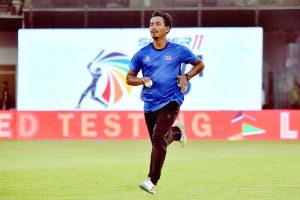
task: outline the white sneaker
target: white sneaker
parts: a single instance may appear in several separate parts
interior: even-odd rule
[[[147,192],[151,194],[154,194],[155,192],[155,190],[154,190],[156,186],[153,184],[149,178],[146,179],[148,180],[143,181],[139,186],[140,188]]]
[[[177,126],[181,131],[181,137],[179,141],[178,141],[181,145],[183,147],[186,145],[187,141],[187,136],[186,136],[184,124],[180,121],[178,120],[176,120],[174,124],[174,126]]]

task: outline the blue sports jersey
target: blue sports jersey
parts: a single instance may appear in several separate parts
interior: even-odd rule
[[[181,63],[194,64],[198,57],[191,52],[187,47],[171,42],[167,42],[165,48],[161,49],[155,49],[152,43],[149,44],[138,51],[133,57],[131,61],[130,70],[131,70],[137,73],[141,70],[144,77],[148,77],[152,80],[153,84],[151,88],[143,87],[142,93],[144,102],[144,112],[151,112],[155,111],[159,109],[167,104],[172,101],[176,101],[180,106],[184,99],[184,97],[178,84],[177,80],[177,76],[181,74]]]

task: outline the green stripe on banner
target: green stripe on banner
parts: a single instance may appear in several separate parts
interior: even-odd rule
[[[255,126],[245,123],[243,123],[242,126],[242,132],[244,136],[248,135],[252,135],[261,134],[265,133],[265,130]]]

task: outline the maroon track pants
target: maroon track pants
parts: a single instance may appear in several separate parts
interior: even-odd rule
[[[181,130],[177,127],[172,127],[172,126],[178,115],[180,107],[177,102],[173,101],[158,110],[153,112],[145,113],[145,119],[149,133],[152,144],[152,150],[151,155],[150,168],[148,176],[151,180],[154,185],[157,185],[158,180],[160,179],[161,173],[162,168],[165,160],[167,150],[167,146],[173,142],[179,140],[181,136]]]

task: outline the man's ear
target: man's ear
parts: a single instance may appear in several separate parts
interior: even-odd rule
[[[170,31],[170,26],[167,26],[166,29],[167,29],[166,32],[169,33]]]

